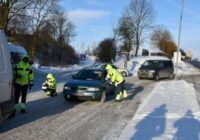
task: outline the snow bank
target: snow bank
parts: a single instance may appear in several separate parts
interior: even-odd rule
[[[44,73],[54,73],[52,74],[56,73],[69,72],[71,72],[76,71],[81,69],[85,67],[88,67],[94,64],[95,60],[95,57],[93,56],[87,56],[85,60],[80,60],[80,64],[77,64],[66,67],[59,67],[43,66],[38,66],[40,65],[36,63],[33,67],[34,67],[38,70]]]
[[[150,94],[140,107],[133,118],[129,125],[125,129],[122,133],[119,139],[134,139],[138,140],[149,139],[163,140],[176,139],[182,139],[186,140],[193,139],[200,139],[199,135],[200,129],[200,112],[199,105],[197,99],[197,92],[193,86],[193,85],[188,83],[184,81],[170,81],[166,82],[160,82],[151,94]],[[167,86],[167,91],[166,89]]]
[[[200,70],[194,67],[190,64],[183,61],[181,63],[176,66],[176,64],[174,64],[175,68],[179,68],[177,70],[177,74],[180,75],[187,75],[196,74],[200,74]]]

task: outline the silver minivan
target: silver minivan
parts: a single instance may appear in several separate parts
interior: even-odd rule
[[[14,103],[13,86],[13,71],[11,62],[11,58],[10,53],[7,47],[8,47],[8,45],[6,37],[4,31],[0,29],[0,122],[1,122],[13,113],[14,113],[14,108],[15,104]]]
[[[175,75],[174,74],[174,69],[173,62],[170,60],[148,60],[144,62],[139,69],[137,75],[138,73],[138,77],[139,79],[146,78],[153,78],[154,80],[158,80],[164,78],[166,78],[173,79]]]

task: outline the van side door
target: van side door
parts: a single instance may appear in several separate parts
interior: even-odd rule
[[[1,103],[11,100],[12,96],[12,68],[9,57],[8,52],[4,46],[0,45],[0,103]]]
[[[158,61],[158,65],[159,73],[160,78],[164,78],[167,77],[167,71],[165,66],[164,61]]]
[[[170,74],[174,73],[174,70],[172,61],[165,61],[165,64],[164,62],[166,69],[166,76],[167,78],[170,77]]]

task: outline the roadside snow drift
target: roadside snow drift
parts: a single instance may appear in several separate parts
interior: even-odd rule
[[[87,56],[85,60],[80,60],[80,64],[77,64],[66,67],[60,67],[62,66],[58,67],[44,66],[39,67],[37,63],[33,65],[35,69],[36,69],[44,73],[54,73],[52,74],[66,72],[71,72],[82,69],[82,68],[92,66],[90,65],[94,64],[95,60],[95,57],[93,56]]]
[[[172,140],[170,139],[179,140],[195,140],[200,139],[199,135],[200,133],[200,111],[197,99],[197,92],[194,88],[192,84],[187,83],[184,81],[171,81],[167,82],[163,82],[159,83],[152,93],[148,97],[143,103],[138,110],[133,118],[131,122],[125,129],[122,133],[119,139],[128,140],[128,139],[135,140],[145,140],[143,139],[149,140],[153,139],[158,140]]]

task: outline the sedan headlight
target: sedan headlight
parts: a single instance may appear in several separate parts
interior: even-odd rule
[[[87,91],[99,91],[99,88],[88,88]]]
[[[149,70],[150,73],[154,73],[156,71],[154,70]]]
[[[65,85],[64,90],[70,90],[70,87],[66,86]]]

